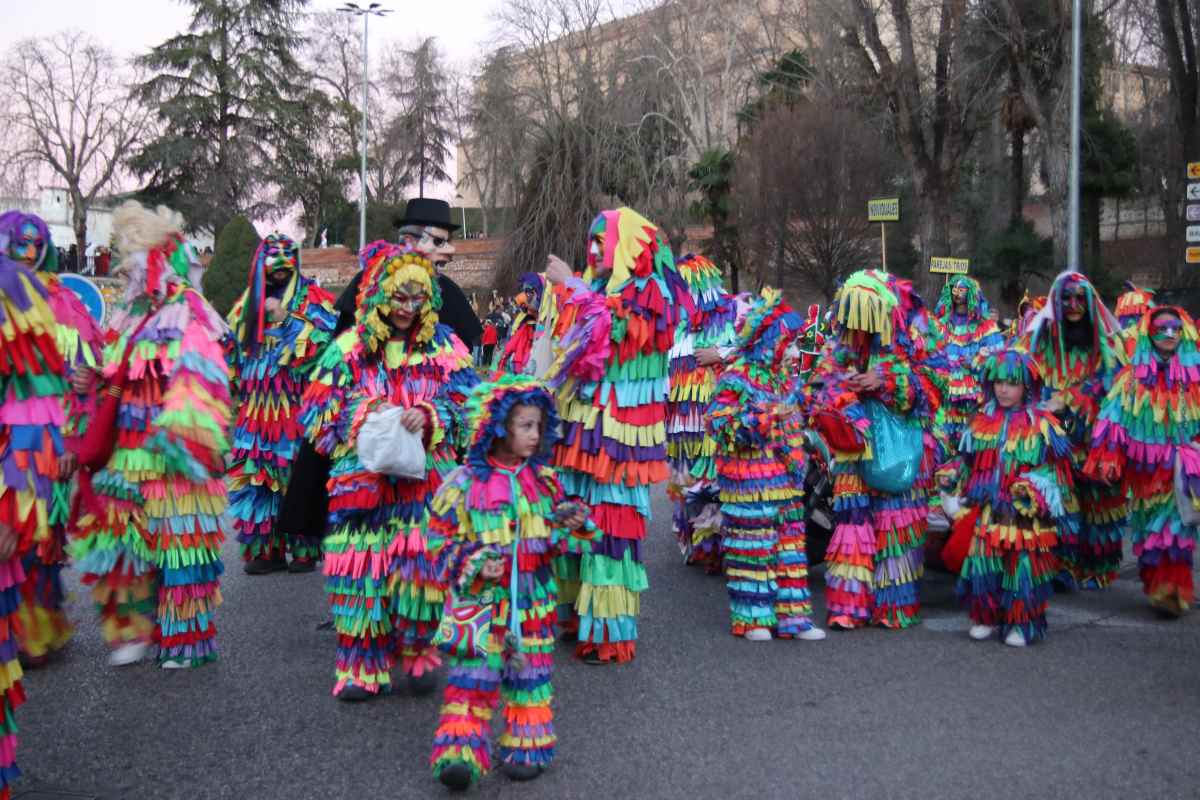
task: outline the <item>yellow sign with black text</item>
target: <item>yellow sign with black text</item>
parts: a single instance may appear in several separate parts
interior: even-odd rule
[[[898,222],[900,218],[900,198],[883,198],[881,199],[873,199],[868,201],[868,222]]]
[[[1200,264],[1200,247],[1187,247],[1185,257],[1187,264]]]
[[[929,270],[931,273],[948,274],[967,274],[969,269],[969,259],[941,257],[931,257]]]

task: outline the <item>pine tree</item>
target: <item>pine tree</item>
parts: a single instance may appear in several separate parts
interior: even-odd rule
[[[235,216],[220,232],[213,257],[203,277],[203,290],[206,298],[222,316],[226,316],[242,292],[247,287],[251,263],[261,239],[251,223],[243,216]]]
[[[148,183],[142,194],[147,201],[165,203],[183,212],[191,228],[219,231],[239,212],[253,216],[260,210],[260,190],[273,149],[287,135],[287,121],[296,119],[295,105],[302,92],[296,81],[302,72],[293,53],[301,41],[295,26],[296,13],[308,0],[188,0],[194,12],[188,30],[165,41],[137,60],[155,76],[137,88],[138,98],[156,111],[162,132],[131,159],[130,166]]]
[[[434,37],[425,38],[415,49],[404,52],[405,75],[397,77],[394,93],[404,109],[396,122],[407,150],[406,164],[409,170],[409,179],[417,181],[419,196],[423,197],[426,183],[451,180],[445,168],[450,156],[448,144],[451,138],[449,106],[445,90],[447,82],[444,66]]]

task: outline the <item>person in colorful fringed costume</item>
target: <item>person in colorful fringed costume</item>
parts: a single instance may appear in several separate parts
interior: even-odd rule
[[[957,595],[970,614],[972,639],[986,640],[998,634],[1007,645],[1021,647],[1045,636],[1046,611],[1057,566],[1054,554],[1058,524],[1071,524],[1062,498],[1072,495],[1072,469],[1069,441],[1054,415],[1038,406],[1041,395],[1041,378],[1029,354],[1017,349],[1003,349],[988,357],[980,375],[984,406],[969,422],[958,449],[968,468],[965,496],[971,510],[956,523],[971,526],[973,536],[956,585]]]
[[[941,348],[949,367],[947,395],[942,406],[942,418],[939,422],[952,446],[957,444],[967,423],[981,406],[983,395],[975,374],[988,353],[1000,349],[1004,344],[1004,339],[994,320],[990,318],[989,307],[978,281],[965,275],[952,276],[945,284],[934,312],[942,328]]]
[[[317,355],[331,339],[337,319],[332,296],[300,273],[300,250],[291,238],[275,233],[262,240],[251,264],[249,285],[227,317],[234,335],[227,340],[227,356],[239,409],[232,436],[232,456],[228,476],[230,513],[241,545],[246,574],[259,575],[281,570],[311,572],[320,551],[299,537],[290,540],[277,526],[278,510],[303,433],[299,420],[300,399]],[[290,568],[285,555],[289,548],[293,558]]]
[[[556,324],[557,356],[548,373],[550,386],[556,393],[565,434],[556,448],[554,461],[567,494],[585,501],[602,533],[591,554],[563,557],[558,564],[564,636],[578,635],[577,655],[591,665],[627,662],[635,658],[640,597],[648,585],[641,550],[650,514],[650,487],[668,477],[665,446],[666,404],[669,390],[668,357],[679,319],[677,304],[687,293],[667,244],[653,224],[629,208],[601,212],[590,229],[586,272],[581,280],[556,256],[548,259],[547,281],[568,287]]]
[[[25,578],[22,560],[50,540],[49,507],[53,501],[54,481],[63,477],[56,469],[65,452],[61,430],[65,420],[61,398],[67,391],[62,360],[56,341],[56,321],[43,283],[24,265],[10,258],[7,233],[0,232],[0,375],[0,444],[0,584],[0,800],[11,798],[11,786],[21,775],[14,758],[18,740],[14,712],[25,702],[21,667],[18,661],[18,617]]]
[[[108,326],[103,378],[118,399],[114,445],[105,465],[93,474],[81,473],[80,511],[69,550],[98,608],[105,638],[113,649],[109,663],[118,666],[140,662],[152,642],[159,645],[158,661],[163,669],[195,667],[216,659],[214,612],[221,603],[219,580],[223,567],[219,552],[225,537],[220,524],[228,502],[223,476],[230,412],[228,377],[221,343],[229,329],[191,282],[200,265],[194,249],[182,240],[183,219],[163,206],[153,213],[132,200],[119,207],[114,216],[114,235],[127,283],[123,301]]]
[[[1099,410],[1085,471],[1090,478],[1117,485],[1133,497],[1129,529],[1145,592],[1154,608],[1171,617],[1182,615],[1194,602],[1193,563],[1198,527],[1184,523],[1178,507],[1174,481],[1177,468],[1187,488],[1188,499],[1200,498],[1200,453],[1191,446],[1200,441],[1200,339],[1193,319],[1180,308],[1165,306],[1146,311],[1135,329],[1133,362],[1120,371]]]
[[[1140,289],[1130,281],[1125,281],[1123,285],[1124,291],[1117,299],[1114,311],[1121,329],[1121,335],[1127,360],[1131,360],[1135,353],[1138,335],[1137,328],[1145,312],[1155,307],[1154,290]]]
[[[333,460],[329,480],[329,530],[324,542],[325,587],[338,638],[333,695],[352,702],[375,697],[391,688],[390,671],[399,658],[411,691],[425,694],[435,688],[433,670],[440,662],[430,643],[443,604],[443,587],[434,574],[432,546],[427,531],[429,502],[444,476],[454,467],[460,431],[460,406],[477,380],[468,348],[437,318],[441,299],[431,262],[419,252],[378,240],[359,253],[364,270],[359,289],[355,324],[322,351],[302,400],[301,421],[318,452]],[[402,407],[404,428],[423,437],[428,467],[425,479],[400,478],[366,470],[357,454],[359,432],[369,415],[393,407]]]
[[[64,595],[61,574],[65,561],[66,531],[72,496],[73,457],[69,451],[64,454],[48,509],[50,536],[26,555],[24,561],[26,578],[23,584],[18,635],[24,666],[35,669],[45,664],[50,656],[62,650],[71,638],[72,628],[63,607]],[[62,377],[69,383],[78,371],[82,377],[82,386],[87,386],[87,372],[98,367],[103,335],[76,294],[57,278],[57,253],[45,222],[38,217],[12,210],[0,216],[0,237],[8,240],[8,256],[34,270],[45,286],[47,299],[56,322],[55,337],[64,371]],[[95,400],[90,393],[78,393],[71,388],[62,395],[65,418],[62,433],[68,440],[82,433]]]
[[[695,311],[680,320],[670,353],[670,392],[667,409],[667,455],[671,468],[668,495],[674,503],[673,526],[685,563],[701,565],[713,573],[720,570],[719,530],[720,511],[716,488],[715,443],[705,430],[704,413],[712,398],[721,364],[732,352],[736,337],[737,302],[724,289],[719,268],[707,258],[690,254],[677,262],[677,270],[687,285]]]
[[[1010,327],[1005,333],[1006,344],[1010,346],[1019,344],[1029,329],[1038,312],[1046,305],[1048,298],[1044,295],[1039,295],[1032,298],[1026,290],[1017,307],[1017,312]]]
[[[803,483],[807,461],[803,428],[795,407],[788,405],[795,383],[789,367],[799,353],[795,343],[803,329],[803,319],[788,306],[777,291],[766,289],[740,327],[737,356],[721,376],[707,414],[707,427],[716,447],[715,458],[721,505],[721,544],[730,603],[731,632],[754,642],[773,638],[824,639],[824,631],[813,625],[805,539]]]
[[[1057,555],[1062,569],[1056,580],[1066,588],[1100,589],[1108,586],[1116,577],[1122,554],[1122,531],[1129,511],[1123,490],[1086,477],[1082,471],[1087,459],[1099,406],[1121,366],[1123,354],[1118,323],[1084,275],[1065,271],[1054,280],[1047,303],[1030,322],[1021,347],[1030,353],[1044,381],[1043,396],[1044,406],[1059,417],[1073,444],[1074,481],[1077,497],[1068,501],[1074,524],[1062,527]]]
[[[473,598],[487,592],[493,612],[485,655],[452,655],[439,724],[431,758],[435,776],[452,789],[464,789],[491,768],[490,720],[501,697],[504,701],[504,731],[499,738],[500,769],[513,780],[535,779],[554,759],[556,740],[553,728],[551,675],[557,623],[557,587],[552,566],[558,553],[586,551],[591,530],[583,504],[568,502],[549,462],[558,437],[559,422],[552,396],[530,377],[505,374],[494,383],[479,385],[468,402],[467,413],[472,434],[464,465],[449,475],[432,502],[432,529],[447,542],[439,556],[439,568],[450,590]]]
[[[519,280],[520,290],[515,300],[519,310],[511,328],[510,334],[497,360],[493,373],[497,376],[505,374],[527,374],[533,367],[531,356],[537,328],[538,316],[546,283],[543,277],[535,273],[525,273]]]
[[[923,550],[928,514],[927,496],[932,486],[935,448],[928,429],[941,401],[941,385],[929,361],[934,328],[910,283],[870,269],[850,275],[840,289],[836,301],[838,340],[813,377],[822,384],[813,409],[831,412],[844,420],[846,435],[833,442],[826,436],[833,458],[835,528],[826,555],[827,612],[830,626],[848,630],[871,623],[891,628],[904,628],[919,622],[919,582],[923,572]],[[862,476],[863,460],[870,457],[868,422],[863,403],[876,400],[908,424],[922,427],[924,446],[916,478],[907,491],[889,494],[869,487]]]

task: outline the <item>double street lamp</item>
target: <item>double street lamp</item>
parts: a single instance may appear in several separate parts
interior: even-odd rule
[[[337,11],[363,17],[362,54],[363,65],[362,102],[361,166],[360,175],[360,249],[365,246],[366,232],[367,182],[368,112],[369,93],[368,28],[369,17],[373,15],[383,17],[392,10],[383,8],[381,3],[375,2],[363,8],[352,2],[347,2]]]

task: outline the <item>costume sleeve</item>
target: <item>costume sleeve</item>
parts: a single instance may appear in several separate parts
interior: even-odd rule
[[[448,348],[439,358],[446,376],[437,393],[430,402],[420,401],[414,405],[426,413],[429,424],[426,428],[426,449],[433,453],[444,440],[451,445],[451,456],[466,449],[470,433],[465,424],[465,409],[467,397],[480,381],[473,368],[471,357],[462,341],[452,335],[449,341]],[[441,475],[447,475],[455,466],[454,462],[435,459],[433,466]]]
[[[471,482],[469,467],[463,466],[456,469],[448,476],[431,501],[430,530],[433,538],[442,541],[434,563],[439,582],[461,593],[469,592],[477,581],[480,570],[488,558],[499,555],[499,550],[483,542],[473,527],[472,515],[466,506]]]
[[[741,448],[767,447],[774,418],[767,408],[752,401],[743,379],[735,372],[727,372],[719,380],[705,418],[705,424],[708,432],[715,442],[718,452],[732,453]]]
[[[1129,425],[1156,426],[1155,409],[1149,407],[1137,410],[1132,407],[1136,380],[1131,367],[1125,367],[1119,373],[1113,386],[1099,406],[1095,423],[1092,428],[1084,474],[1097,481],[1115,481],[1124,473],[1130,439]]]
[[[301,401],[300,422],[317,452],[330,458],[337,451],[353,444],[351,434],[356,422],[355,410],[361,410],[365,397],[350,398],[354,377],[349,361],[354,335],[351,330],[328,344],[317,359],[311,380],[306,388]],[[356,423],[360,426],[366,415],[362,413]]]
[[[624,338],[626,325],[617,326],[612,307],[603,295],[592,291],[579,278],[571,278],[555,296],[559,301],[554,335],[557,341],[555,348],[556,356],[547,374],[547,385],[556,390],[569,378],[597,381],[602,378],[612,352],[613,341]],[[613,304],[620,302],[614,297]]]
[[[556,526],[552,517],[547,519],[547,523],[552,529],[551,544],[558,552],[576,554],[591,554],[599,529],[589,514],[583,526],[576,530],[569,530],[564,527]],[[539,469],[539,479],[548,491],[551,513],[561,503],[565,501],[577,502],[586,508],[584,504],[567,496],[552,467],[545,466]]]
[[[870,395],[879,400],[899,414],[906,414],[913,409],[918,400],[917,377],[908,361],[890,356],[876,364],[874,368],[882,381],[880,388]]]
[[[316,360],[333,337],[339,318],[333,307],[334,299],[329,293],[310,281],[302,299],[296,304],[286,323],[284,338],[285,345],[282,349],[280,363],[299,373],[305,373],[312,368]]]
[[[1035,419],[1038,426],[1037,433],[1043,443],[1043,464],[1027,467],[1009,488],[1014,508],[1022,516],[1046,518],[1056,522],[1066,522],[1068,515],[1066,499],[1073,490],[1070,443],[1054,416],[1045,412],[1038,412]]]
[[[182,332],[178,356],[171,364],[159,414],[151,423],[153,433],[145,449],[163,454],[165,474],[200,484],[220,479],[225,470],[224,458],[229,446],[227,439],[230,421],[230,401],[228,373],[220,340],[223,332],[209,318],[212,313],[198,293],[187,289],[178,302],[170,304],[160,312],[159,329],[178,327]]]

